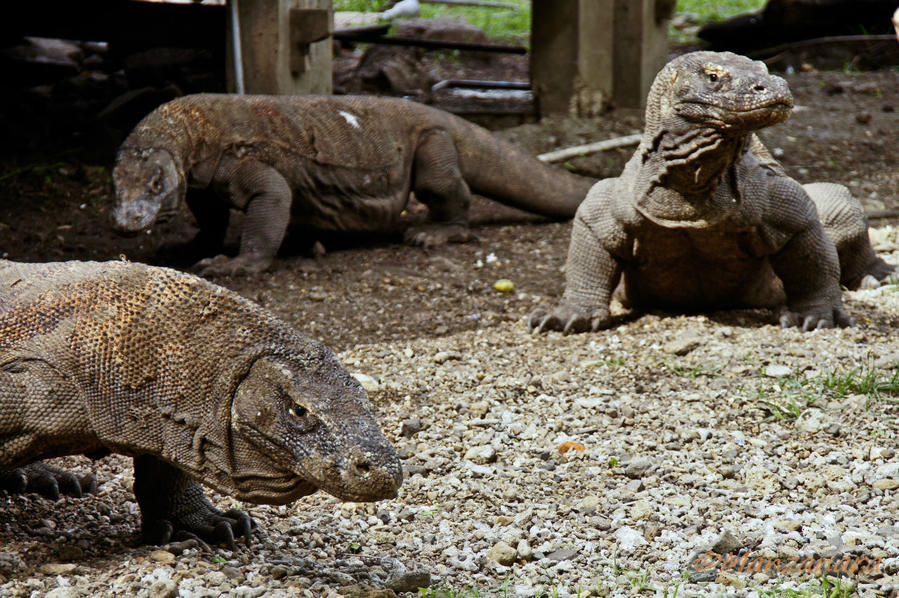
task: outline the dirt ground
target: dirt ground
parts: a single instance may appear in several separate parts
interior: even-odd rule
[[[635,333],[634,352],[657,341],[649,331],[662,321],[666,341],[694,333],[729,342],[734,333],[763,337],[757,351],[791,355],[794,362],[834,353],[843,341],[853,348],[849,360],[865,353],[866,334],[880,353],[897,352],[889,337],[899,318],[877,312],[877,297],[848,302],[852,315],[880,331],[807,336],[792,332],[773,350],[781,331],[767,325],[772,315],[763,311],[696,319],[656,314],[636,319],[625,329],[566,339],[556,335],[528,341],[522,318],[537,305],[553,303],[561,294],[570,223],[546,221],[478,198],[472,212],[478,243],[440,247],[428,252],[402,245],[400,232],[368,237],[299,235],[292,237],[269,273],[215,281],[261,303],[305,333],[338,351],[354,371],[374,372],[381,381],[429,370],[398,358],[432,349],[432,339],[443,339],[463,356],[477,344],[499,368],[520,367],[523,387],[530,387],[530,366],[522,351],[544,361],[535,375],[545,376],[544,391],[556,384],[594,384],[576,373],[574,382],[558,373],[565,363],[548,364],[540,346],[572,352],[571,364],[577,364],[596,343],[614,346],[620,336]],[[761,133],[762,139],[799,182],[831,181],[849,185],[879,227],[899,221],[899,69],[859,73],[809,71],[786,75],[798,104],[791,120]],[[111,163],[84,163],[71,153],[58,160],[50,149],[47,160],[27,163],[11,158],[0,165],[0,255],[16,261],[101,260],[121,258],[187,269],[192,258],[176,248],[195,232],[188,213],[131,239],[115,235],[108,224],[112,204]],[[69,559],[80,563],[82,576],[125,576],[123,565],[144,566],[148,549],[136,546],[136,505],[103,506],[99,516],[80,517],[112,497],[128,496],[122,489],[84,502],[65,500],[56,505],[37,499],[0,498],[0,545],[20,556],[28,567],[10,578],[38,592],[53,587],[53,575],[34,572],[42,564]],[[413,476],[403,497],[403,505],[429,505],[438,499],[442,476],[456,474],[455,459],[442,456],[439,414],[450,408],[448,429],[462,420],[493,421],[478,404],[498,399],[446,389],[425,393],[426,378],[372,396],[387,433],[419,471],[431,466],[432,477]],[[496,131],[536,153],[635,132],[641,128],[641,114],[621,109],[598,119],[555,118]],[[626,397],[605,412],[609,433],[627,434],[636,421],[651,431],[656,420],[641,419],[640,409],[665,395],[661,388],[695,383],[673,375],[650,378],[645,367],[606,381],[645,395],[628,407]],[[473,577],[488,575],[497,588],[512,568],[494,570],[482,564],[479,571],[447,564],[458,558],[445,552],[422,558],[437,580],[468,587]],[[763,428],[736,403],[706,421],[702,428],[745,426],[746,436],[769,433],[787,438],[792,428]],[[628,148],[570,160],[576,171],[596,177],[616,176],[634,148]],[[296,584],[316,596],[361,578],[379,586],[377,574],[358,575],[351,566],[337,560],[336,572],[323,587],[309,571]],[[543,503],[553,502],[553,484],[559,484],[558,494],[579,502],[585,493],[567,488],[563,462],[558,473],[521,492],[538,492]],[[313,525],[300,528],[271,529],[272,536],[301,537],[302,558],[325,560]],[[418,443],[399,435],[399,421],[417,412],[433,414],[429,435]],[[73,526],[83,525],[101,534],[111,526],[120,530],[99,542],[87,542],[82,534],[75,553],[57,550]],[[102,481],[128,484],[127,462],[114,458],[96,465]],[[331,500],[318,498],[305,502],[301,508],[322,518],[339,511]],[[282,511],[264,508],[253,513],[265,523],[275,522]],[[493,288],[497,279],[511,279],[515,292],[501,293]],[[651,447],[631,439],[631,454],[654,453]],[[328,250],[322,257],[311,258],[311,246],[317,240]],[[851,425],[868,433],[878,422],[852,420]],[[736,392],[725,377],[711,394]],[[491,382],[490,363],[483,363],[479,382]],[[424,208],[412,204],[408,220],[421,219]],[[587,467],[578,473],[579,485],[596,473]],[[527,412],[527,393],[510,403]],[[242,555],[227,563],[239,570],[249,559]],[[836,449],[843,440],[835,437],[817,441]],[[477,503],[479,494],[470,488],[460,498]],[[205,563],[204,575],[222,564],[214,560]],[[283,577],[264,567],[266,582]],[[613,495],[627,480],[605,486]],[[47,521],[57,517],[59,530],[47,530]],[[474,517],[462,508],[455,521]],[[359,518],[371,520],[377,511],[363,511]],[[887,442],[895,446],[895,432],[887,430]],[[495,380],[501,400],[506,383]],[[391,548],[381,546],[379,554],[391,554]],[[575,579],[564,579],[573,593]],[[506,346],[515,341],[528,350]],[[501,509],[490,517],[506,517]]]

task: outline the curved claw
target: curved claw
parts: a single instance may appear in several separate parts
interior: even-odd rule
[[[92,474],[75,475],[52,465],[41,462],[37,462],[10,471],[0,472],[0,487],[12,493],[36,493],[51,500],[56,500],[63,496],[68,496],[80,498],[85,494],[95,492],[97,488],[96,477]]]
[[[212,552],[209,543],[226,545],[230,551],[237,549],[236,538],[244,538],[244,544],[249,546],[253,530],[257,526],[252,518],[244,512],[234,509],[224,512],[218,510],[210,505],[206,511],[193,518],[190,524],[184,523],[177,524],[168,519],[159,519],[146,526],[144,532],[144,543],[164,546],[172,542],[194,541],[204,550]]]
[[[611,318],[607,308],[592,309],[573,305],[563,304],[550,311],[541,306],[534,309],[529,316],[527,324],[533,334],[539,334],[549,330],[557,330],[565,334],[571,334],[597,330],[607,327],[611,322]]]
[[[820,329],[832,328],[836,326],[843,327],[853,326],[853,322],[840,304],[832,308],[830,312],[821,313],[819,310],[811,310],[807,311],[803,310],[796,311],[785,309],[781,314],[779,318],[779,322],[782,328],[797,327],[804,331],[810,331]]]

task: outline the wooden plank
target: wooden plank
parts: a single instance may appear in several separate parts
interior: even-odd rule
[[[330,94],[332,89],[331,76],[332,54],[330,37],[310,43],[306,26],[320,30],[323,22],[327,20],[329,33],[333,19],[332,0],[239,0],[237,5],[242,49],[245,92],[255,94]],[[229,90],[234,90],[230,33],[228,39],[229,49],[228,56]],[[300,25],[303,20],[296,11],[303,9],[314,9],[307,23]]]

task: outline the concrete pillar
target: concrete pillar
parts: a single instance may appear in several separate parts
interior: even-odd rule
[[[333,28],[333,9],[331,0],[237,0],[239,26],[241,41],[245,92],[249,94],[330,94],[332,90],[332,43],[329,35]],[[234,78],[231,27],[229,26],[227,63],[229,92],[235,90]]]
[[[596,116],[612,105],[620,107],[641,107],[654,76],[667,60],[667,26],[671,3],[664,0],[532,0],[531,77],[540,115],[560,113],[582,116]]]

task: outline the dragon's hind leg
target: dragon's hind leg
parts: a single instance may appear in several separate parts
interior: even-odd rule
[[[849,289],[877,286],[896,270],[896,266],[889,264],[875,254],[868,235],[868,223],[860,203],[845,186],[831,183],[811,183],[803,186],[815,204],[821,220],[827,234],[835,244],[838,251],[841,271],[841,284]]]

